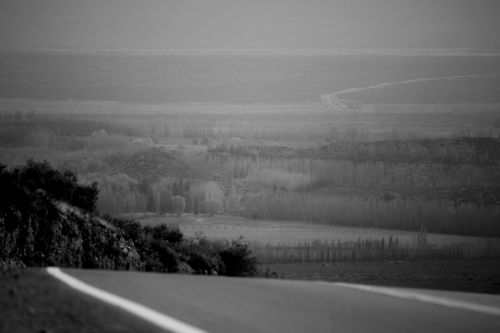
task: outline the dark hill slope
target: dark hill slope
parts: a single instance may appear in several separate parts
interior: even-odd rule
[[[26,166],[10,170],[0,165],[0,232],[0,260],[9,260],[20,261],[29,266],[43,266],[54,265],[68,267],[120,269],[140,269],[142,264],[133,243],[125,240],[120,231],[108,225],[98,218],[91,215],[98,193],[96,185],[88,186],[77,184],[75,175],[71,173],[62,173],[53,169],[46,163],[37,163],[30,161]]]

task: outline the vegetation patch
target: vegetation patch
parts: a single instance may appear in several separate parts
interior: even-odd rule
[[[312,148],[296,148],[277,146],[264,146],[250,145],[230,146],[222,144],[208,150],[214,153],[228,153],[241,156],[262,156],[278,158],[305,158],[328,159],[339,159],[359,162],[376,161],[399,162],[441,162],[451,164],[465,163],[476,164],[494,164],[500,162],[500,140],[487,137],[461,137],[453,138],[402,140],[386,140],[367,142],[345,141],[333,141],[327,144]]]
[[[151,148],[151,149],[138,152],[131,155],[126,158],[119,167],[117,171],[127,174],[133,177],[159,176],[172,177],[179,177],[186,176],[189,170],[187,165],[169,153],[159,148]]]
[[[248,247],[239,241],[227,242],[212,242],[203,237],[192,239],[185,239],[180,231],[164,225],[152,227],[143,227],[133,221],[99,217],[95,212],[98,191],[95,183],[87,186],[78,184],[76,176],[70,172],[62,173],[51,168],[49,164],[30,161],[26,166],[12,169],[1,166],[0,181],[4,190],[0,208],[0,259],[19,261],[29,266],[44,266],[53,265],[66,267],[141,270],[163,272],[176,272],[246,276],[254,274],[256,261],[249,251]],[[178,199],[176,204],[182,206],[182,200]]]

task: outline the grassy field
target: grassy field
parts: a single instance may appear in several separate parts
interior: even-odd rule
[[[294,245],[306,242],[322,241],[327,242],[367,240],[378,240],[391,238],[397,238],[401,243],[411,245],[416,243],[418,235],[416,232],[371,228],[359,228],[340,226],[315,224],[298,221],[256,220],[227,215],[209,216],[187,214],[182,217],[158,216],[136,216],[141,223],[147,225],[156,225],[164,223],[177,226],[188,237],[193,237],[200,233],[211,239],[237,239],[241,236],[249,243],[284,245]],[[500,248],[500,239],[428,233],[426,236],[428,245],[435,246],[469,243],[478,247],[490,245]]]

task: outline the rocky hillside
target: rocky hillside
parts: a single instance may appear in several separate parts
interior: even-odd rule
[[[28,266],[60,266],[64,267],[155,271],[248,276],[256,274],[256,261],[246,245],[238,241],[228,242],[213,242],[205,238],[185,239],[178,229],[173,229],[165,225],[145,227],[134,221],[99,217],[94,210],[98,195],[97,184],[85,185],[78,184],[76,176],[70,172],[62,172],[52,169],[48,163],[37,163],[30,160],[26,166],[10,169],[0,164],[0,247],[0,262],[13,262]],[[158,151],[151,155],[163,156]]]
[[[75,175],[68,173],[64,173],[51,169],[47,163],[28,162],[26,166],[10,170],[0,165],[0,182],[2,190],[0,197],[0,260],[11,260],[20,261],[29,266],[43,266],[54,265],[66,267],[119,269],[141,269],[142,263],[133,243],[125,239],[120,231],[92,215],[98,192],[94,185],[86,186],[77,184]]]

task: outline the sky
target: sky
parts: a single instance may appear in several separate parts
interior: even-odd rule
[[[117,48],[193,48],[197,49],[220,48],[444,48],[500,48],[500,0],[0,0],[0,48]]]

